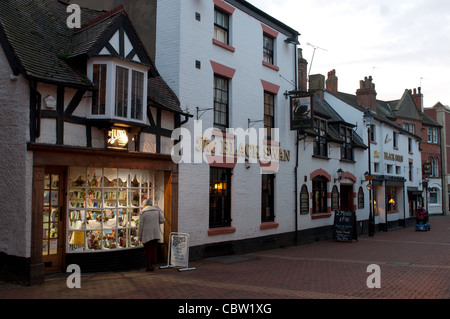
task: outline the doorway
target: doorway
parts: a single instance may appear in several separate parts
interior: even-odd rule
[[[340,210],[343,211],[353,211],[354,209],[354,205],[353,200],[354,196],[353,191],[353,185],[345,185],[341,184],[340,187]]]
[[[43,218],[42,222],[43,228],[42,251],[42,261],[44,264],[46,272],[53,272],[62,271],[64,264],[63,259],[65,248],[65,191],[65,170],[60,168],[51,168],[49,167],[45,169],[44,181]]]

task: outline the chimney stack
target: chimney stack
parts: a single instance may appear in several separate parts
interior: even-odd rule
[[[419,111],[423,112],[423,95],[421,92],[421,87],[418,87],[417,91],[415,88],[413,89],[412,98],[416,106]]]
[[[301,91],[307,91],[307,66],[308,62],[303,58],[302,53],[302,49],[298,47],[298,90]]]
[[[314,93],[320,100],[324,101],[324,96],[325,80],[325,76],[321,74],[315,74],[309,76],[309,91]]]
[[[334,69],[329,72],[328,73],[328,77],[326,81],[326,90],[331,91],[329,92],[337,93],[338,91],[338,78],[336,77],[336,73],[335,69]]]
[[[357,101],[358,105],[361,106],[368,108],[376,112],[376,96],[377,94],[375,90],[375,85],[372,81],[372,76],[369,76],[360,81],[360,88],[356,91]]]

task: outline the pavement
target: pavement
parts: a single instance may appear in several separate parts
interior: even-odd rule
[[[182,305],[200,300],[260,300],[338,299],[450,299],[450,216],[430,216],[431,232],[418,232],[413,228],[400,228],[386,232],[377,232],[374,237],[363,236],[350,243],[331,240],[241,255],[223,256],[194,261],[188,265],[196,270],[180,272],[175,268],[163,269],[158,268],[153,272],[147,272],[143,269],[122,272],[82,273],[80,281],[81,288],[68,288],[67,279],[71,273],[65,273],[47,276],[44,284],[31,287],[8,283],[0,282],[0,299],[87,299],[91,300],[110,299],[122,299],[183,300]],[[187,307],[178,311],[189,311]]]

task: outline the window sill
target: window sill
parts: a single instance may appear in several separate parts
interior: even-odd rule
[[[262,61],[262,65],[271,69],[276,70],[274,71],[279,71],[279,67],[276,66],[269,63],[265,61]]]
[[[329,160],[329,158],[325,156],[316,155],[312,155],[313,158],[324,159],[325,160]]]
[[[234,47],[217,40],[213,38],[212,41],[213,44],[225,49],[231,52],[235,52],[235,48]]]
[[[330,213],[314,213],[316,214],[311,214],[311,219],[315,219],[328,218],[332,216],[332,214]]]
[[[387,211],[387,214],[395,214],[399,212],[400,211],[394,210],[392,211]]]
[[[262,222],[260,226],[260,230],[270,229],[277,228],[279,227],[279,223],[273,222]]]
[[[219,228],[214,228],[208,229],[208,236],[213,236],[218,235],[235,233],[236,229],[233,227],[217,227]]]

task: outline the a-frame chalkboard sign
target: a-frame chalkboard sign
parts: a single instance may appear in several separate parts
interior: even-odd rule
[[[354,238],[357,242],[357,222],[356,213],[353,211],[335,211],[333,230],[333,239],[340,241],[352,242]]]

